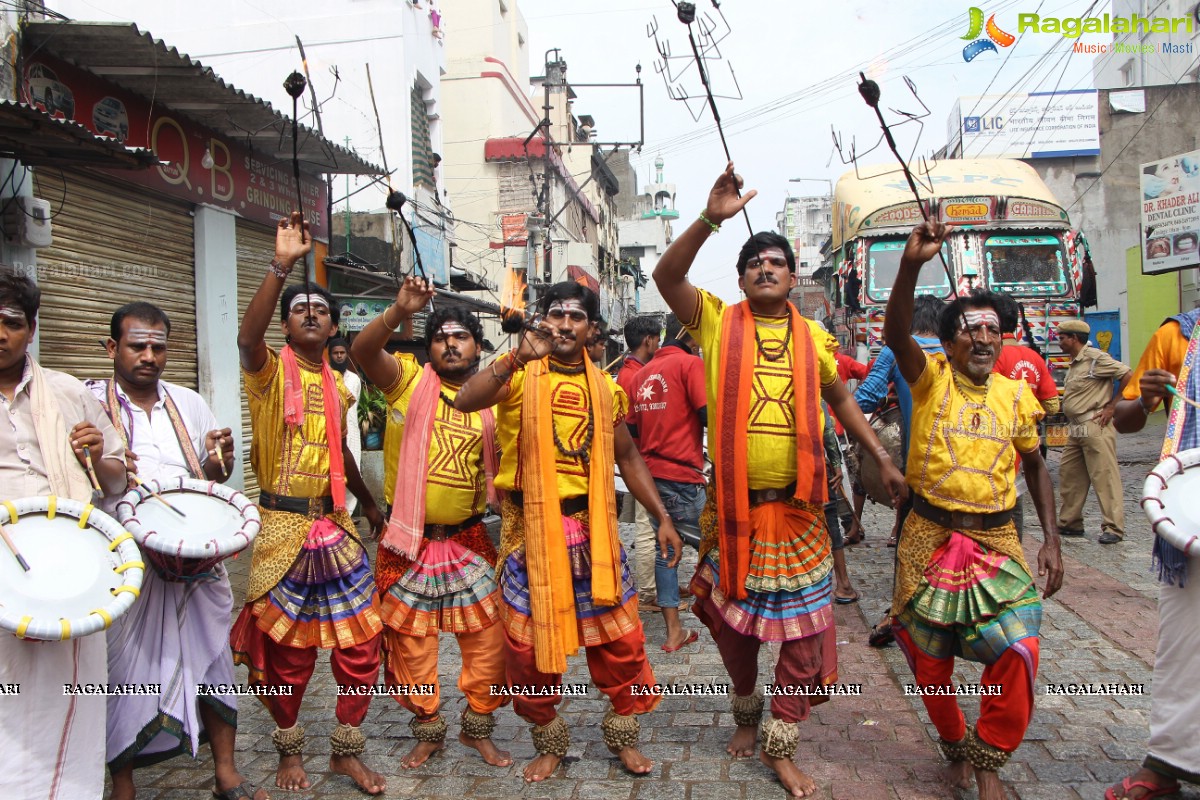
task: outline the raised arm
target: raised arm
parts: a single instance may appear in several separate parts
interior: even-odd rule
[[[725,220],[737,215],[757,191],[752,190],[739,198],[737,192],[742,180],[735,175],[731,160],[712,188],[705,210],[684,232],[677,237],[654,267],[653,278],[664,300],[681,321],[695,319],[697,299],[695,287],[687,280],[687,274],[697,254],[705,242]]]
[[[912,383],[918,379],[925,367],[926,356],[911,334],[915,287],[922,266],[937,255],[952,227],[936,221],[929,221],[917,226],[909,237],[902,255],[898,273],[887,304],[884,328],[884,337],[895,356],[898,367],[905,380]]]
[[[302,260],[312,249],[313,241],[307,223],[303,223],[303,243],[301,239],[302,218],[300,212],[294,212],[289,219],[281,219],[276,230],[275,258],[246,310],[241,322],[237,340],[241,365],[247,372],[257,372],[263,368],[267,359],[266,332],[273,321],[278,303],[287,279],[297,262]]]
[[[527,363],[546,357],[561,337],[548,323],[543,322],[538,324],[544,333],[524,332],[519,347],[497,358],[486,368],[480,369],[464,384],[455,397],[454,405],[457,410],[467,413],[490,407],[508,397],[510,389],[509,382],[515,372],[524,369]]]
[[[434,295],[433,287],[423,279],[409,276],[405,279],[398,292],[395,301],[385,311],[370,322],[356,337],[351,347],[352,356],[362,369],[364,373],[377,387],[388,387],[395,383],[399,369],[396,361],[384,348],[392,333],[406,326],[415,313],[425,307]]]

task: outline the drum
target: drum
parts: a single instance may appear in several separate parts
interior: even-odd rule
[[[1170,544],[1189,556],[1200,555],[1200,546],[1195,546],[1200,535],[1200,506],[1194,498],[1200,497],[1200,448],[1183,451],[1167,457],[1150,472],[1145,481],[1140,505],[1150,521],[1152,530]]]
[[[903,471],[904,466],[900,461],[902,444],[901,421],[901,414],[898,406],[892,405],[872,417],[870,424],[882,444],[897,467]],[[865,490],[868,498],[878,504],[892,506],[892,500],[886,488],[875,460],[863,451],[861,446],[855,441],[854,446],[859,474],[858,481]]]
[[[144,565],[135,542],[116,520],[89,504],[51,495],[0,502],[0,521],[30,568],[26,572],[6,546],[0,544],[0,628],[21,638],[54,641],[67,640],[103,631],[132,606],[142,587]]]
[[[150,481],[128,492],[117,504],[116,511],[119,519],[141,547],[145,558],[165,580],[179,581],[207,579],[215,565],[249,546],[261,528],[261,516],[257,507],[240,492],[218,483],[181,477],[162,481]],[[179,515],[151,493],[151,489],[159,492],[169,504],[184,514]]]

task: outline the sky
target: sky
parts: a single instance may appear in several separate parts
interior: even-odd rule
[[[917,114],[924,111],[902,81],[910,78],[929,112],[922,129],[910,122],[896,131],[901,151],[928,154],[946,144],[948,119],[957,96],[1091,88],[1094,56],[1071,53],[1071,43],[1111,41],[1111,36],[1091,35],[1068,41],[1055,34],[1026,33],[1010,47],[982,54],[968,64],[963,57],[971,0],[818,3],[793,0],[724,0],[720,5],[730,33],[719,45],[723,59],[710,67],[715,92],[742,98],[717,98],[731,156],[748,189],[758,190],[747,208],[754,230],[772,229],[787,196],[824,195],[847,169],[832,142],[836,130],[848,159],[851,143],[861,155],[880,140],[880,126],[855,89],[859,69],[881,83],[883,106]],[[639,184],[647,182],[656,155],[665,159],[665,179],[677,185],[678,230],[694,221],[726,160],[709,111],[693,100],[696,121],[683,102],[672,100],[654,64],[659,55],[646,29],[656,19],[660,41],[668,41],[672,56],[690,52],[685,26],[677,20],[670,0],[616,0],[603,7],[572,0],[517,0],[530,29],[531,74],[540,74],[544,51],[558,46],[573,83],[631,82],[640,61],[645,89],[645,144],[633,163],[639,165]],[[728,300],[739,299],[733,262],[749,231],[741,219],[733,219],[705,246],[693,267],[692,281]],[[599,140],[637,137],[637,106],[625,98],[580,88],[574,113],[594,115]],[[994,0],[982,10],[1007,31],[1016,34],[1018,12],[1063,17],[1098,15],[1110,11],[1106,0]],[[694,66],[676,82],[689,96],[703,93]],[[859,158],[862,164],[895,163],[885,146]],[[709,0],[698,0],[697,7],[720,23]],[[674,58],[673,69],[681,69],[687,60]],[[885,111],[889,123],[900,118]]]

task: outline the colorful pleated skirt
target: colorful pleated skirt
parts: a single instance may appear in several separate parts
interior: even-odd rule
[[[1033,579],[1023,566],[1008,556],[987,548],[956,530],[934,553],[911,600],[896,618],[922,652],[934,658],[959,657],[986,664],[995,663],[1011,645],[1025,638],[1038,636],[1043,609]]]
[[[562,517],[571,569],[580,644],[586,647],[613,642],[640,627],[636,591],[628,566],[624,547],[620,551],[621,571],[620,599],[615,606],[598,606],[593,603],[591,580],[590,538],[584,525],[573,517]],[[520,547],[506,558],[499,575],[502,603],[502,612],[508,635],[521,644],[533,644],[532,611],[524,546]]]
[[[388,588],[383,597],[381,613],[385,625],[403,634],[421,637],[443,632],[454,633],[471,633],[483,630],[500,620],[499,591],[493,567],[496,555],[482,523],[461,534],[437,541],[424,540],[415,562],[380,546],[377,573],[386,561],[390,571],[397,561],[408,565]],[[482,542],[468,535],[477,528],[482,530]],[[466,545],[466,541],[475,544],[483,553]]]

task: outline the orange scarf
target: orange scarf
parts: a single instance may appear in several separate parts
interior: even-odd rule
[[[546,674],[563,674],[566,670],[566,656],[577,653],[579,645],[574,589],[559,499],[551,401],[552,376],[546,358],[527,365],[521,413],[520,461],[523,476],[525,539],[536,668]],[[613,395],[598,369],[585,357],[590,407],[594,421],[588,484],[589,529],[593,604],[612,607],[620,601],[621,573],[618,530],[613,500],[615,495],[614,470]]]
[[[343,511],[346,507],[346,483],[343,454],[342,425],[342,407],[333,373],[324,355],[321,362],[322,397],[325,421],[326,441],[329,454],[331,495],[333,499],[335,511]],[[284,373],[284,419],[289,435],[296,429],[303,427],[305,415],[305,402],[303,386],[296,354],[288,344],[282,349],[280,356]]]
[[[750,518],[748,472],[748,424],[756,355],[755,321],[747,300],[726,309],[723,315],[714,431],[710,437],[710,449],[714,464],[721,591],[729,598],[744,599],[750,556]],[[820,505],[825,502],[827,491],[819,406],[820,386],[817,355],[811,334],[798,311],[789,302],[797,471],[795,499]]]

